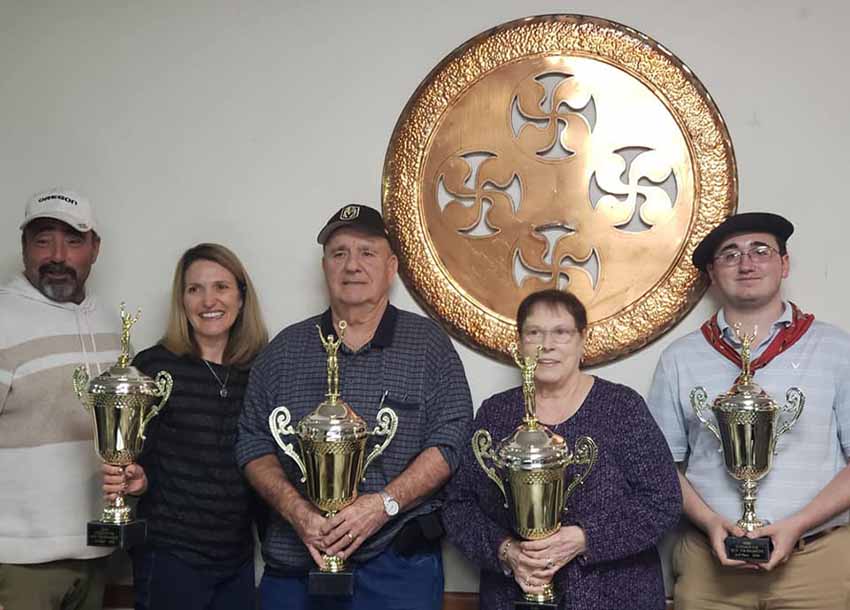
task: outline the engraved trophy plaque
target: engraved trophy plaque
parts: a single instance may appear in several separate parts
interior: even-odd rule
[[[598,447],[591,437],[581,436],[575,441],[575,452],[571,452],[564,438],[556,434],[538,422],[536,415],[534,375],[540,351],[534,356],[519,357],[515,343],[510,349],[514,360],[522,372],[525,416],[522,422],[511,435],[501,441],[494,452],[490,433],[483,429],[475,432],[472,439],[472,449],[479,464],[489,478],[495,482],[505,499],[504,507],[509,510],[514,531],[522,538],[532,540],[546,538],[561,528],[561,514],[567,510],[567,501],[576,488],[585,481],[597,459]],[[550,582],[539,595],[522,593],[524,598],[513,603],[515,608],[554,609],[556,596],[554,586]],[[585,466],[582,472],[575,474],[565,491],[566,470],[572,464]],[[489,459],[495,466],[488,466],[484,459]]]
[[[756,515],[755,506],[758,483],[771,469],[778,439],[796,423],[804,407],[805,397],[800,389],[793,387],[786,392],[786,404],[780,408],[761,387],[752,381],[750,366],[750,347],[756,333],[741,336],[740,325],[736,325],[735,332],[741,343],[742,372],[730,390],[716,398],[710,408],[714,415],[716,424],[706,416],[707,394],[703,387],[695,387],[690,394],[691,405],[699,419],[720,441],[726,469],[730,476],[739,481],[743,507],[742,517],[737,521],[737,526],[749,533],[769,523]],[[772,549],[770,537],[754,538],[728,536],[725,542],[727,556],[731,559],[759,563],[768,562]],[[780,414],[790,413],[790,418],[781,421]]]
[[[377,414],[377,424],[370,432],[365,422],[340,396],[337,353],[344,337],[347,322],[339,321],[339,338],[335,341],[332,335],[324,337],[319,326],[319,336],[327,354],[327,391],[325,400],[293,428],[289,409],[283,405],[275,408],[269,416],[269,425],[273,436],[278,445],[297,465],[301,473],[301,482],[306,484],[306,497],[329,518],[355,501],[358,494],[358,486],[371,462],[382,453],[393,439],[398,425],[398,417],[392,409],[381,406]],[[310,595],[349,596],[353,594],[353,572],[340,557],[323,555],[324,564],[320,570],[311,570],[307,589]],[[384,437],[366,455],[366,445],[370,437]],[[296,451],[292,443],[284,442],[284,437],[292,435],[297,438],[300,451]]]
[[[72,376],[75,393],[92,416],[96,451],[105,463],[123,468],[136,461],[142,449],[147,425],[166,403],[170,395],[173,383],[169,373],[161,370],[154,380],[130,365],[130,329],[139,319],[140,309],[133,318],[121,303],[122,329],[120,355],[116,364],[91,381],[85,367],[78,367]],[[146,521],[133,519],[131,507],[127,504],[122,492],[111,502],[107,503],[99,520],[90,521],[87,526],[87,543],[91,546],[115,546],[125,549],[145,541]]]

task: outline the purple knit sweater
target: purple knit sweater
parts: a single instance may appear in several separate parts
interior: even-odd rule
[[[560,570],[555,576],[559,608],[574,610],[664,610],[665,598],[661,567],[655,543],[678,521],[683,503],[675,467],[667,445],[640,395],[630,388],[597,378],[580,409],[569,420],[551,428],[565,438],[571,448],[578,436],[591,436],[599,447],[598,460],[586,481],[571,495],[561,523],[583,527],[587,541],[587,551]],[[512,610],[512,602],[522,595],[513,578],[504,576],[497,556],[499,544],[511,533],[509,515],[497,486],[481,471],[469,444],[458,471],[448,486],[443,518],[450,540],[472,561],[481,567],[480,604],[486,610]],[[487,429],[496,443],[509,435],[520,424],[524,411],[521,388],[515,388],[487,398],[479,410],[470,430]],[[571,481],[575,466],[567,469],[567,479]]]

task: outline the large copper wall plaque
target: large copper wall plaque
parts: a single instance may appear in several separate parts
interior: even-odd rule
[[[500,357],[515,338],[514,314],[523,296],[544,287],[571,289],[588,307],[590,326],[584,362],[594,364],[616,359],[648,343],[684,316],[704,292],[706,285],[690,262],[691,253],[703,236],[737,208],[737,181],[733,147],[720,113],[701,83],[681,61],[649,37],[616,23],[590,16],[559,15],[522,18],[480,34],[451,53],[426,77],[403,110],[388,147],[383,176],[383,209],[406,283],[423,305],[445,323],[453,334]]]

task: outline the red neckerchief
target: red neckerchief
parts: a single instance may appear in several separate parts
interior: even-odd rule
[[[796,343],[806,332],[814,321],[814,314],[804,313],[793,303],[789,303],[792,309],[792,318],[791,323],[780,330],[762,354],[751,362],[750,369],[752,373],[765,366],[774,358]],[[702,333],[710,345],[739,368],[742,368],[742,360],[738,351],[725,340],[717,322],[717,312],[701,326]]]

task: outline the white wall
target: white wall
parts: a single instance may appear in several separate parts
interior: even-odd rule
[[[269,327],[274,332],[325,307],[315,234],[328,217],[345,201],[379,203],[381,170],[388,139],[402,107],[426,73],[450,51],[478,32],[508,20],[538,13],[573,12],[603,16],[633,26],[663,43],[691,67],[714,97],[729,126],[738,159],[741,211],[770,210],[787,215],[798,227],[790,245],[793,263],[787,294],[818,317],[850,328],[844,272],[850,260],[844,226],[850,216],[846,200],[848,114],[849,5],[843,1],[645,1],[581,0],[569,4],[538,0],[434,0],[430,2],[226,1],[1,0],[0,15],[0,276],[9,276],[21,269],[18,227],[26,198],[34,191],[58,184],[73,186],[94,200],[102,227],[103,245],[90,285],[108,303],[142,306],[144,315],[133,336],[137,347],[153,343],[163,329],[170,278],[179,253],[201,240],[229,244],[246,263],[260,291]],[[673,339],[697,327],[713,308],[706,298],[675,329],[647,349],[594,372],[646,391],[660,350]],[[518,381],[514,371],[459,345],[476,402]],[[475,573],[453,556],[447,564],[447,589],[466,590],[476,587]],[[401,283],[392,297],[403,308],[418,309]]]

